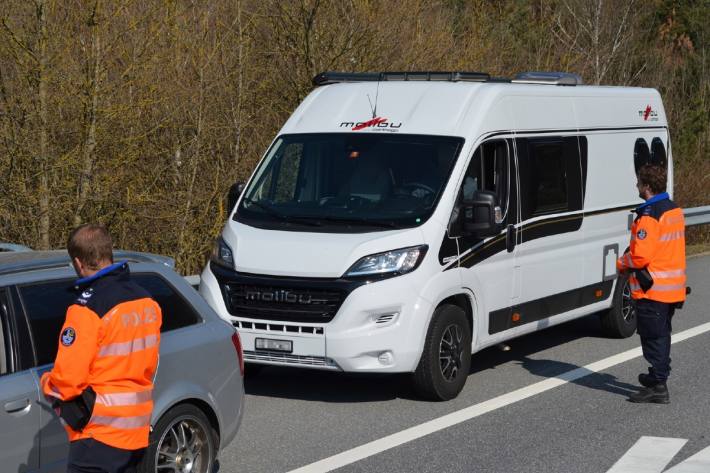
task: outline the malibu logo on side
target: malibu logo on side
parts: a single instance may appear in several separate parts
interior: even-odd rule
[[[646,109],[640,110],[638,111],[639,117],[643,118],[644,121],[658,121],[658,113],[655,109],[654,111],[651,106],[647,105]]]
[[[352,131],[356,131],[368,128],[373,128],[374,130],[396,132],[402,126],[401,122],[397,123],[389,122],[387,118],[375,117],[373,119],[362,122],[340,122],[340,128],[351,128]]]

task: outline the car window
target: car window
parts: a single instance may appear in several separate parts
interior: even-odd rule
[[[9,331],[9,314],[6,294],[4,289],[0,289],[0,376],[6,374],[8,371],[8,362],[10,358],[8,350],[9,346],[10,346],[8,337]]]
[[[158,303],[161,308],[162,314],[162,321],[161,332],[173,330],[198,323],[201,319],[191,305],[170,285],[161,277],[156,274],[134,274],[132,279],[150,293],[151,297]]]
[[[32,336],[34,342],[37,360],[37,366],[53,363],[57,352],[59,334],[64,323],[67,309],[76,298],[72,280],[61,280],[29,285],[19,287],[24,307],[28,317]]]

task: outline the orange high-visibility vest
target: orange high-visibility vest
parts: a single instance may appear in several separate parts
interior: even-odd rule
[[[58,352],[53,369],[42,376],[42,388],[45,395],[67,401],[79,396],[89,385],[96,393],[96,400],[89,423],[79,432],[64,424],[70,441],[91,438],[114,447],[131,450],[147,447],[153,403],[152,399],[153,379],[157,368],[162,316],[160,308],[147,292],[131,281],[126,263],[117,263],[84,280],[78,281],[79,298],[68,310],[60,336]]]
[[[655,196],[636,209],[637,217],[632,225],[631,234],[630,250],[618,259],[617,268],[621,271],[627,270],[632,271],[629,278],[631,294],[634,299],[646,299],[668,303],[683,302],[686,297],[685,223],[682,210],[663,193]],[[653,279],[653,284],[649,290],[644,292],[633,270],[646,268]]]

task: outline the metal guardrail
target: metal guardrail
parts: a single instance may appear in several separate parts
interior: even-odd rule
[[[686,227],[706,224],[710,224],[710,205],[706,206],[683,209]],[[200,275],[190,275],[184,277],[195,289],[199,289],[200,279]]]
[[[710,223],[710,205],[706,206],[698,207],[684,209],[685,223],[686,227]]]

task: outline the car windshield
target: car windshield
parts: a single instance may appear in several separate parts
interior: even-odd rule
[[[234,217],[236,221],[261,228],[301,231],[330,232],[366,232],[418,226],[430,217],[446,184],[463,142],[462,138],[414,135],[329,133],[283,135],[276,140],[247,188]]]

